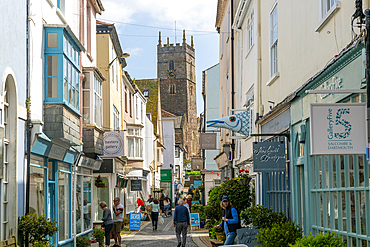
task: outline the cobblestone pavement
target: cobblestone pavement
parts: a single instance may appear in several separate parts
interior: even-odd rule
[[[143,246],[166,247],[177,247],[177,240],[174,229],[173,224],[173,216],[169,216],[171,217],[164,218],[164,224],[160,225],[159,223],[157,231],[153,231],[151,223],[144,228],[140,230],[142,231],[132,233],[126,237],[122,239],[122,246],[130,247],[135,246]],[[198,247],[192,240],[189,231],[188,232],[186,244],[186,247]]]

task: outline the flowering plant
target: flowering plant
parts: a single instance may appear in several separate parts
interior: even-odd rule
[[[224,177],[224,179],[230,179],[230,177]]]
[[[216,232],[223,232],[223,230],[222,226],[218,225],[216,225],[215,227],[214,225],[215,231]]]
[[[249,170],[243,169],[242,169],[238,171],[238,178],[248,178],[249,176]]]
[[[106,184],[102,179],[100,175],[99,174],[95,181],[95,183],[94,183],[96,187],[105,189],[107,186]]]

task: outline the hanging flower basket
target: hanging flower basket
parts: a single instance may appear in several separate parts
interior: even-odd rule
[[[94,185],[95,183],[95,185],[97,188],[101,188],[105,189],[107,186],[103,180],[102,179],[100,175],[96,178]]]
[[[243,178],[239,180],[238,179],[238,183],[243,186],[247,185],[250,181],[250,179],[248,178]]]

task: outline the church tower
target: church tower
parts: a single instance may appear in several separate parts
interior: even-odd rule
[[[193,36],[191,36],[191,44],[186,44],[185,31],[184,29],[182,43],[171,44],[168,37],[166,44],[162,44],[161,36],[161,32],[159,32],[159,41],[157,47],[157,76],[160,80],[160,93],[162,109],[178,116],[182,116],[186,122],[185,127],[182,143],[186,149],[187,153],[187,159],[198,155],[199,145],[196,100],[195,64],[195,51],[193,41]]]

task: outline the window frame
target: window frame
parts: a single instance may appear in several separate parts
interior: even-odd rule
[[[127,140],[127,157],[133,159],[143,159],[143,151],[144,147],[143,134],[143,128],[138,127],[128,126],[127,129],[127,136],[126,134]],[[129,146],[132,144],[132,147]]]
[[[248,20],[246,28],[246,49],[247,47],[246,58],[247,56],[254,45],[254,11],[253,9]]]
[[[117,108],[113,105],[113,115],[114,129],[115,131],[120,130],[120,113]]]
[[[80,76],[82,72],[80,69],[80,53],[81,51],[79,46],[70,35],[64,27],[44,27],[45,34],[44,61],[44,92],[44,104],[63,104],[67,106],[78,115],[81,116],[80,111],[81,104],[80,99],[80,82],[81,84]],[[56,86],[56,93],[55,97],[49,97],[49,82],[48,78],[56,78],[56,82],[54,86]],[[54,56],[57,57],[52,61],[56,63],[56,75],[49,76],[49,58]],[[56,33],[56,46],[49,46],[49,34]]]
[[[278,21],[277,2],[275,2],[270,12],[269,17],[269,54],[270,52],[269,66],[270,78],[275,77],[278,73]],[[275,36],[275,26],[276,28],[276,39]],[[274,16],[275,11],[276,12],[276,16]],[[273,21],[276,20],[276,23]]]
[[[94,96],[94,101],[93,105],[94,113],[94,123],[96,126],[97,127],[102,128],[103,122],[103,115],[102,88],[102,81],[98,80],[95,75],[93,76],[94,80],[93,90]],[[99,103],[99,104],[97,103],[98,101]]]

